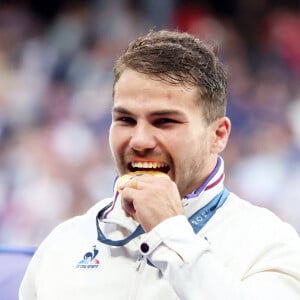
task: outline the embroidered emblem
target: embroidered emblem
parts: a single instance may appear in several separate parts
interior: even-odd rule
[[[93,247],[93,251],[85,253],[82,260],[80,260],[78,264],[77,263],[76,268],[98,268],[100,263],[100,261],[96,258],[99,252],[95,245]]]

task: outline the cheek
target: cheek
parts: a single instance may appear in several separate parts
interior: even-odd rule
[[[122,128],[115,126],[111,126],[109,133],[109,143],[111,151],[114,157],[121,156],[123,153],[128,144],[128,135],[126,131]]]
[[[119,143],[120,139],[117,137],[119,136],[118,131],[115,127],[111,126],[109,133],[109,145],[112,153],[114,157],[115,157],[118,151]]]

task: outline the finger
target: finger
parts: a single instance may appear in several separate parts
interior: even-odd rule
[[[126,183],[125,187],[133,188],[134,189],[138,189],[138,179],[137,181],[136,177],[135,177],[131,179]]]
[[[124,211],[127,217],[131,217],[135,215],[136,211],[134,207],[133,200],[129,198],[122,198],[122,208]]]

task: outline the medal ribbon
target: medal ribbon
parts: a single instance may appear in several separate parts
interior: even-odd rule
[[[229,192],[225,187],[221,192],[214,197],[208,204],[197,211],[191,216],[188,220],[192,227],[193,227],[194,233],[198,233],[210,219],[214,215],[218,208],[220,208],[228,198]],[[98,240],[102,243],[112,246],[124,246],[133,239],[142,234],[145,233],[141,225],[138,225],[134,232],[125,238],[120,240],[114,240],[106,238],[101,229],[99,224],[99,220],[103,215],[106,210],[113,204],[111,203],[103,208],[98,214],[96,218],[96,224],[97,228]]]

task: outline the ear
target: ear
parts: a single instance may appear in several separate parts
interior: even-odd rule
[[[211,144],[211,153],[217,154],[221,152],[225,149],[230,133],[231,127],[231,123],[229,118],[227,117],[223,117],[216,120],[211,124],[212,134],[211,139],[212,137]]]

